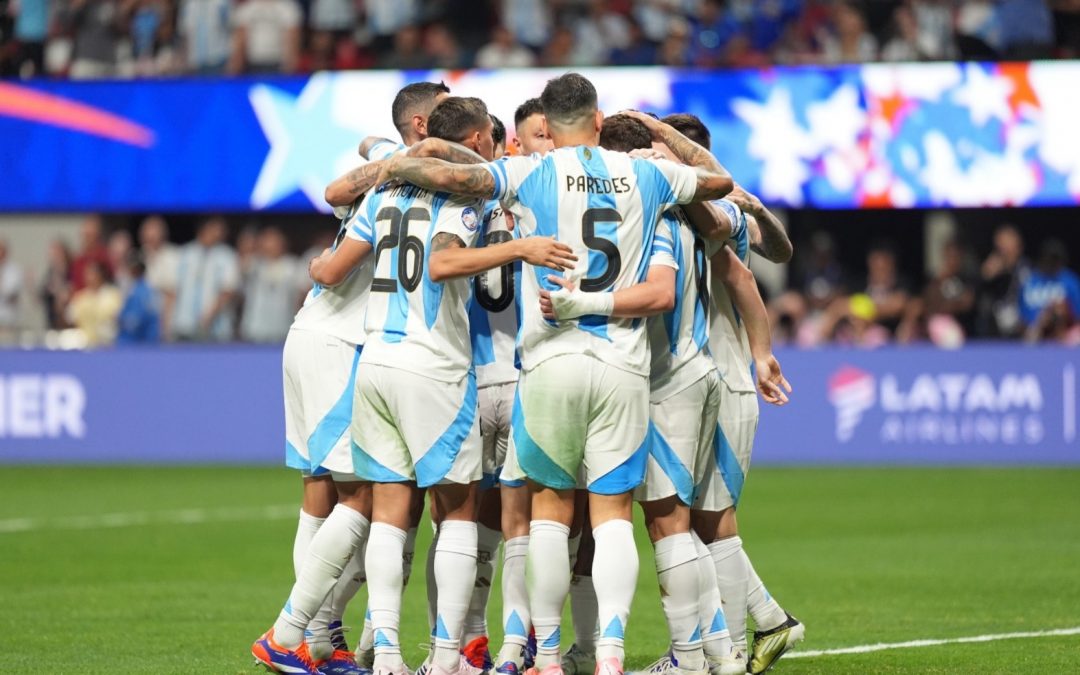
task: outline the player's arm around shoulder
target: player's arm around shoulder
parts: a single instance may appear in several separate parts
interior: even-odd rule
[[[373,249],[374,241],[374,232],[368,218],[367,210],[361,205],[354,212],[350,220],[345,224],[346,234],[333,249],[329,248],[309,262],[309,275],[314,282],[323,286],[332,287],[344,281],[355,267],[361,263]]]

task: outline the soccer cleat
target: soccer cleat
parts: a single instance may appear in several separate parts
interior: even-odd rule
[[[494,665],[489,649],[489,639],[485,636],[479,636],[471,641],[461,649],[462,659],[462,667],[467,666],[482,673],[490,671]]]
[[[290,650],[276,643],[273,638],[272,628],[252,644],[252,653],[257,662],[272,672],[287,674],[310,675],[323,675],[309,654],[307,644],[303,643],[294,650]]]
[[[805,626],[787,612],[785,622],[774,628],[764,631],[754,633],[751,655],[746,671],[754,675],[759,675],[768,671],[788,651],[805,636]]]
[[[709,671],[703,669],[699,671],[689,670],[680,667],[670,650],[669,652],[642,671],[634,671],[626,675],[709,675]]]
[[[522,670],[518,666],[516,662],[511,660],[512,661],[506,661],[495,668],[495,672],[499,675],[521,675]]]
[[[594,652],[587,652],[579,648],[575,642],[561,659],[561,667],[565,675],[592,675],[597,666]]]
[[[355,656],[352,652],[345,650],[335,650],[330,658],[319,665],[319,670],[326,675],[372,675],[372,670],[360,667],[355,660]]]
[[[744,652],[734,648],[729,655],[717,658],[707,657],[708,666],[710,675],[741,675],[747,672],[747,659]]]
[[[529,633],[524,651],[524,661],[523,665],[526,670],[534,667],[538,647],[534,628],[530,628]]]
[[[347,641],[344,634],[347,629],[343,626],[341,621],[331,621],[328,625],[331,643],[335,651],[349,651]]]
[[[373,669],[375,656],[373,647],[365,650],[358,650],[356,653],[356,661],[359,666],[369,671]]]
[[[559,664],[550,664],[542,669],[538,669],[534,666],[525,671],[525,675],[566,675]]]
[[[597,662],[596,665],[594,675],[623,675],[623,666],[619,659],[612,657],[608,657]]]
[[[382,667],[375,668],[372,672],[372,675],[410,675],[408,668],[404,663],[402,663],[392,668]]]

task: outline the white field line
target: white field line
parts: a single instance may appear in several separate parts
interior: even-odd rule
[[[807,651],[792,651],[785,655],[783,659],[807,658],[838,655],[861,654],[896,649],[904,649],[953,644],[981,643],[1005,640],[1057,636],[1065,636],[1080,635],[1080,627],[1039,631],[993,634],[946,639],[924,639],[893,643],[882,643],[841,648]]]
[[[197,524],[213,522],[251,521],[294,518],[299,514],[299,504],[251,507],[218,508],[214,509],[199,508],[159,511],[112,513],[77,516],[0,519],[0,534],[9,534],[42,530],[87,530],[117,528],[158,524]]]

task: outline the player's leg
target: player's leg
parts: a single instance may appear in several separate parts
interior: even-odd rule
[[[571,553],[572,572],[570,590],[571,616],[574,635],[574,642],[564,655],[561,663],[565,675],[590,675],[596,668],[596,641],[599,637],[598,616],[598,606],[592,576],[595,548],[591,522],[589,515],[587,490],[577,490],[575,494],[575,522],[580,522],[580,531],[576,543],[571,535],[571,546],[577,549]]]
[[[585,476],[590,494],[589,509],[595,548],[593,567],[593,581],[597,599],[600,634],[596,648],[597,675],[623,672],[625,629],[637,581],[638,561],[631,518],[632,492],[644,480],[648,450],[646,442],[649,420],[648,381],[646,377],[610,367],[597,360],[593,370],[588,408],[590,419],[584,454]]]
[[[442,671],[449,673],[457,672],[461,663],[462,629],[475,583],[477,566],[477,527],[475,519],[478,482],[464,484],[446,483],[433,486],[431,491],[443,515],[434,561],[435,580],[438,587],[438,598],[434,646],[432,661],[436,673]]]
[[[297,531],[294,538],[293,555],[294,573],[297,577],[311,541],[325,520],[330,514],[337,501],[337,497],[333,481],[328,473],[312,477],[309,473],[303,476],[303,491],[302,506],[298,521]]]
[[[508,424],[501,441],[508,447],[500,472],[501,530],[505,541],[501,584],[502,606],[503,643],[495,659],[496,671],[501,675],[517,675],[523,668],[531,667],[535,652],[535,641],[533,647],[533,654],[529,654],[529,634],[532,624],[525,573],[529,542],[529,529],[531,517],[531,497],[514,451],[509,442],[510,429]],[[515,384],[510,387],[510,408],[512,409]]]

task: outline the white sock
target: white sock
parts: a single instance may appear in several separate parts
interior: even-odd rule
[[[531,617],[529,609],[525,570],[529,544],[529,536],[520,536],[506,541],[504,548],[501,588],[502,592],[502,617],[504,632],[504,642],[498,656],[496,666],[511,660],[521,668],[523,662],[522,649],[526,646]]]
[[[671,535],[654,543],[654,554],[658,579],[661,589],[662,606],[668,625],[672,643],[673,656],[681,668],[696,671],[704,669],[705,663],[699,626],[699,595],[700,587],[696,548],[689,532]]]
[[[386,523],[377,522],[372,524],[365,562],[368,577],[369,599],[369,612],[372,624],[376,666],[392,669],[403,665],[400,647],[399,630],[403,583],[401,556],[406,541],[406,532]]]
[[[295,578],[299,578],[301,568],[311,542],[317,532],[326,519],[313,516],[301,509],[299,515],[298,523],[294,541],[293,556],[294,572]]]
[[[744,550],[740,546],[740,552],[748,572],[748,583],[747,606],[750,614],[754,619],[757,630],[762,631],[774,628],[785,622],[787,617],[785,612],[767,591],[764,584],[761,580]]]
[[[417,527],[411,527],[406,532],[406,538],[402,554],[403,576],[403,585],[407,586],[411,577],[413,563],[414,559],[417,533]]]
[[[435,557],[440,534],[438,527],[433,526],[433,537],[425,556],[425,587],[427,603],[427,614],[429,630],[429,641],[433,644],[437,614],[438,590],[435,578]]]
[[[555,521],[543,520],[533,520],[530,525],[527,573],[528,596],[537,642],[536,668],[541,671],[546,666],[560,663],[560,627],[563,607],[570,584],[570,569],[557,562],[568,558],[569,527]]]
[[[459,667],[462,629],[476,579],[477,567],[477,524],[471,521],[447,520],[441,523],[434,563],[438,595],[433,662],[452,672]]]
[[[723,611],[722,600],[711,555],[708,549],[695,532],[691,532],[698,558],[697,561],[699,573],[699,611],[698,618],[701,631],[703,650],[706,656],[715,660],[728,655],[732,649],[732,643]]]
[[[495,571],[495,560],[502,537],[501,531],[489,528],[481,524],[477,524],[478,535],[476,577],[470,600],[469,608],[464,621],[462,644],[466,645],[476,638],[487,635],[487,608]]]
[[[572,574],[569,594],[571,603],[571,617],[575,637],[574,642],[580,650],[589,653],[594,653],[596,649],[596,640],[598,636],[598,607],[592,576]]]
[[[353,554],[331,591],[309,625],[305,635],[305,640],[309,647],[309,652],[315,660],[329,659],[334,650],[333,641],[330,630],[330,624],[336,622],[341,623],[347,603],[353,598],[363,583],[365,574],[363,562],[366,551],[366,542]]]
[[[746,650],[746,624],[748,581],[748,572],[744,557],[741,553],[741,539],[736,536],[715,541],[707,546],[713,561],[718,584],[722,599],[722,604],[731,639],[737,649]]]
[[[568,538],[568,557],[569,569],[573,572],[577,562],[580,545],[582,537],[582,533],[580,531],[578,534]]]
[[[593,582],[597,599],[600,636],[597,642],[596,656],[598,661],[613,657],[622,664],[624,656],[624,637],[628,614],[636,588],[639,563],[631,521],[616,519],[605,522],[593,529],[595,548],[593,567]]]
[[[361,653],[373,650],[374,644],[373,628],[371,619],[370,606],[365,609],[365,615],[363,629],[357,644],[356,652]]]
[[[301,573],[293,587],[287,602],[274,626],[274,639],[281,645],[292,650],[304,641],[304,632],[330,592],[349,560],[368,535],[370,523],[362,514],[342,504],[337,504],[309,545],[308,552],[301,566]]]

